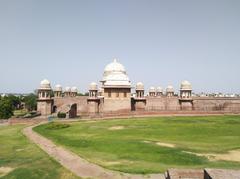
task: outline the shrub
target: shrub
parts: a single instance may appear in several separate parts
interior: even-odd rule
[[[70,127],[70,125],[65,123],[60,123],[52,122],[48,124],[46,128],[46,129],[50,129],[53,130],[66,128]]]
[[[66,118],[66,113],[59,112],[57,115],[58,118]]]

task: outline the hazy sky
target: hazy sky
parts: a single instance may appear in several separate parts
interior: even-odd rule
[[[161,86],[165,88],[170,83],[178,90],[181,81],[186,79],[192,83],[195,92],[233,92],[240,93],[240,0],[234,0],[153,0],[69,0],[0,0],[0,92],[30,92],[37,88],[41,80],[45,78],[50,79],[52,86],[59,83],[63,86],[77,86],[81,92],[86,91],[90,82],[101,80],[104,68],[115,56],[124,65],[133,84],[141,80],[147,89],[151,86]]]

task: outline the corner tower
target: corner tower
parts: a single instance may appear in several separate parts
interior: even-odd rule
[[[51,86],[49,81],[45,79],[46,80],[41,81],[40,86],[38,89],[38,94],[37,107],[37,111],[41,113],[41,115],[45,115],[43,116],[50,115],[52,112],[53,102],[53,98],[52,100],[51,95],[52,91]]]

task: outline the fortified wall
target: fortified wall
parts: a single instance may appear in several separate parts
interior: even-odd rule
[[[155,114],[165,112],[173,113],[177,113],[181,112],[185,114],[200,113],[198,114],[211,113],[240,113],[240,98],[225,98],[223,97],[219,98],[215,97],[196,97],[192,98],[192,102],[181,102],[178,96],[168,97],[164,96],[160,97],[152,97],[148,96],[144,98],[140,99],[132,98],[131,103],[132,103],[130,108],[129,104],[126,110],[116,110],[115,106],[110,104],[106,105],[105,104],[104,98],[98,99],[97,97],[95,100],[86,96],[78,96],[74,97],[54,97],[53,102],[52,113],[65,112],[70,112],[70,105],[76,104],[77,108],[76,116],[99,116],[119,114],[119,113],[128,115],[132,113],[132,111],[135,115],[148,114]],[[104,109],[104,107],[108,109],[106,112]]]
[[[224,97],[219,98],[217,97],[196,97],[192,98],[192,102],[181,102],[178,97],[166,98],[168,97],[146,97],[146,104],[144,109],[142,106],[136,106],[136,110],[138,110],[143,111],[141,110],[150,111],[190,111],[211,112],[218,112],[216,111],[223,112],[236,113],[240,113],[240,98],[238,97],[235,98],[231,97],[232,98]]]

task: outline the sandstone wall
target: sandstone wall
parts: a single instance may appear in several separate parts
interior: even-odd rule
[[[37,111],[43,115],[43,116],[50,115],[52,112],[52,107],[53,101],[51,100],[39,100],[37,103]]]
[[[203,97],[199,97],[197,98],[193,98],[193,106],[194,110],[199,111],[216,111],[233,112],[240,112],[240,98],[217,98]]]
[[[201,97],[197,97],[193,98],[193,102],[189,101],[180,102],[178,97],[173,97],[169,98],[164,96],[162,97],[146,97],[146,102],[139,101],[135,100],[131,101],[131,98],[122,98],[124,97],[117,98],[113,96],[110,98],[103,98],[99,99],[99,104],[93,102],[87,103],[88,96],[79,96],[77,97],[72,97],[54,98],[54,105],[59,109],[65,105],[77,103],[77,115],[90,115],[96,112],[100,115],[112,114],[130,114],[131,109],[134,109],[136,114],[138,113],[145,112],[146,114],[149,112],[157,112],[161,113],[163,112],[174,113],[182,112],[191,114],[190,113],[191,110],[193,113],[212,113],[210,112],[219,113],[240,113],[240,98],[217,98]],[[39,103],[39,109],[44,110]]]
[[[88,112],[91,116],[91,114],[99,113],[99,102],[95,100],[88,100]]]
[[[131,99],[129,98],[106,98],[108,99],[104,99],[103,104],[103,112],[116,112],[131,111]]]
[[[182,101],[180,102],[178,97],[170,97],[172,98],[164,97],[146,97],[146,105],[145,110],[148,111],[191,111],[191,110],[195,111],[210,112],[214,111],[225,112],[236,113],[240,113],[240,98],[221,98],[211,97],[213,98],[207,97],[197,97],[193,98],[193,102],[189,101]]]
[[[69,104],[69,105],[72,104],[76,103],[77,105],[77,115],[86,115],[88,112],[87,98],[89,97],[85,96],[77,96],[75,97],[68,97],[54,98],[54,106],[58,107],[57,108],[57,112],[62,106],[66,105],[65,106]]]
[[[136,111],[145,111],[146,104],[146,100],[136,100],[132,102],[133,104],[132,109]]]
[[[180,110],[180,106],[179,101],[177,97],[170,97],[170,98],[163,96],[165,97],[146,97],[146,105],[145,110],[150,111],[176,111]]]

